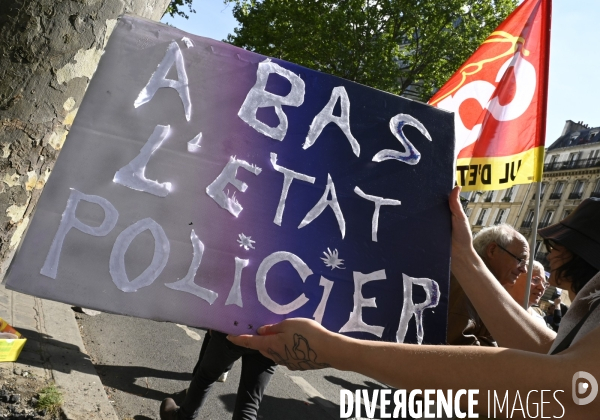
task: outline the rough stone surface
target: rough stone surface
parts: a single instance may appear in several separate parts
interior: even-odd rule
[[[53,420],[61,418],[60,412],[52,413],[40,410],[38,404],[39,391],[50,384],[51,382],[46,375],[38,376],[20,368],[12,370],[8,367],[13,364],[2,364],[0,367],[0,389],[0,419],[13,419],[17,418],[43,420]]]
[[[154,20],[160,19],[170,0],[11,0],[0,2],[0,281],[4,275],[60,150],[109,36],[120,14],[128,13]]]

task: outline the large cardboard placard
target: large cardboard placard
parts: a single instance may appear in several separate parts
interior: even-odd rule
[[[296,316],[316,319],[331,330],[365,338],[396,341],[439,343],[445,342],[450,246],[450,221],[447,198],[452,186],[454,135],[452,115],[441,110],[276,59],[271,59],[224,43],[183,33],[175,28],[125,15],[115,28],[6,280],[9,289],[98,310],[215,329],[234,334],[254,332],[258,326]]]

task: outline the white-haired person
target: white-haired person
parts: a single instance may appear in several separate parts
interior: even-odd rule
[[[518,304],[523,305],[526,294],[528,304],[527,311],[533,318],[544,325],[547,325],[544,317],[540,311],[536,310],[536,306],[539,309],[538,305],[549,283],[546,278],[544,266],[538,261],[533,261],[533,267],[530,287],[528,292],[526,292],[528,274],[525,272],[519,276],[514,284],[505,284],[504,287]]]
[[[397,388],[410,389],[479,390],[478,403],[474,408],[484,415],[495,390],[509,393],[512,399],[518,393],[524,399],[531,390],[555,390],[556,399],[548,392],[542,405],[544,418],[567,418],[571,420],[598,418],[598,399],[593,403],[580,405],[581,400],[571,398],[572,380],[583,373],[600,379],[600,363],[598,357],[600,346],[600,310],[596,309],[600,299],[600,200],[587,199],[566,219],[539,232],[549,245],[550,283],[568,289],[574,300],[557,334],[533,320],[496,280],[473,248],[468,221],[461,206],[458,187],[449,195],[452,214],[452,269],[475,307],[501,347],[417,345],[359,340],[328,331],[316,322],[308,319],[288,319],[277,324],[260,327],[258,336],[229,336],[230,340],[239,345],[252,348],[290,368],[311,369],[326,367],[355,371]],[[514,409],[512,419],[526,413]],[[466,403],[466,397],[459,400]]]
[[[519,276],[527,272],[527,265],[529,257],[529,247],[525,238],[511,226],[506,224],[500,224],[482,229],[473,237],[473,248],[491,273],[502,286],[508,286],[514,284]],[[454,345],[466,345],[497,346],[496,341],[476,310],[453,272],[451,276],[449,292],[447,338],[447,344]]]

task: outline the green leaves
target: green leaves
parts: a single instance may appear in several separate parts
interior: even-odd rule
[[[183,10],[185,5],[186,7],[187,5],[189,13],[197,13],[192,7],[192,0],[171,0],[170,4],[168,5],[167,9],[163,15],[169,14],[172,18],[176,15],[188,19],[189,17]]]
[[[255,52],[293,62],[393,93],[427,100],[458,68],[517,5],[518,0],[273,0],[224,0],[234,4],[233,13],[239,24],[234,33],[229,35],[228,42]]]

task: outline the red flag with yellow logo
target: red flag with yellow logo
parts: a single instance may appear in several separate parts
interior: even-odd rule
[[[430,99],[429,104],[455,113],[455,124],[457,168],[456,179],[465,191],[503,189],[516,184],[523,184],[540,181],[542,177],[546,118],[551,9],[551,0],[525,0],[484,42],[437,93]]]

